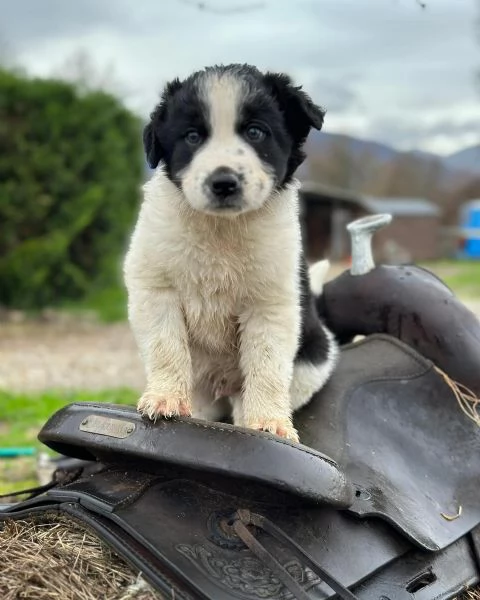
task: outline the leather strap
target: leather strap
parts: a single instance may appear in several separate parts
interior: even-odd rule
[[[247,527],[252,525],[263,530],[279,541],[282,542],[300,557],[318,577],[322,579],[342,600],[358,600],[358,598],[345,587],[340,582],[327,572],[291,538],[269,520],[261,515],[251,512],[247,509],[238,509],[233,518],[233,529],[238,536],[245,544],[273,573],[298,600],[310,600],[309,596],[275,558],[252,534]]]
[[[30,494],[30,498],[33,498],[50,489],[57,485],[56,482],[51,482],[43,485],[16,491],[3,494],[0,495],[0,499],[22,496],[26,494]]]
[[[72,471],[68,471],[58,470],[54,472],[52,480],[46,484],[12,492],[0,495],[0,499],[14,497],[22,496],[26,494],[30,494],[28,499],[32,499],[49,490],[59,485],[60,484],[65,485],[74,481],[79,477],[83,470],[84,469],[80,467]]]

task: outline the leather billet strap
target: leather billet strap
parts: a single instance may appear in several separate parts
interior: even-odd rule
[[[18,497],[29,494],[29,500],[47,491],[52,488],[56,485],[56,481],[52,481],[43,485],[37,486],[3,494],[0,495],[0,499],[10,498],[14,498]]]
[[[79,467],[66,471],[59,469],[54,472],[51,481],[45,484],[11,492],[0,495],[0,499],[21,497],[28,494],[28,500],[32,499],[54,488],[59,485],[66,485],[76,480],[83,472],[83,467]]]
[[[297,556],[343,600],[359,600],[351,592],[313,560],[298,544],[264,516],[253,513],[246,509],[240,509],[234,514],[232,527],[237,535],[257,558],[261,560],[294,596],[298,600],[309,600],[309,596],[298,584],[288,572],[276,559],[254,536],[248,529],[249,524],[262,529],[291,549]]]

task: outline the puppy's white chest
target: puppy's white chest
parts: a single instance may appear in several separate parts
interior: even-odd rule
[[[187,261],[181,271],[177,273],[177,288],[180,294],[189,337],[195,345],[201,347],[210,352],[232,352],[237,346],[237,318],[244,302],[244,266],[229,259],[228,266],[221,260],[207,255],[197,256],[196,259]]]

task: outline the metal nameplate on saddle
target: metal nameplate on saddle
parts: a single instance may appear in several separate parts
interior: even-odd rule
[[[80,423],[79,430],[84,432],[91,433],[122,439],[126,438],[134,432],[135,428],[135,423],[132,422],[94,414],[89,415]]]

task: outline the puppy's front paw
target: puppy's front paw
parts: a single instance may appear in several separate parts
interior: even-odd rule
[[[159,417],[164,417],[169,418],[179,416],[191,416],[192,410],[190,399],[174,394],[167,395],[150,391],[146,391],[140,399],[137,405],[138,412],[154,421]]]
[[[299,442],[299,436],[290,419],[287,418],[283,419],[278,419],[274,420],[268,419],[258,419],[256,422],[246,423],[245,426],[252,429],[265,431],[297,443]]]

